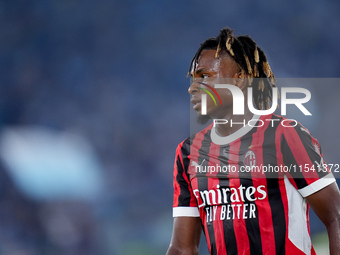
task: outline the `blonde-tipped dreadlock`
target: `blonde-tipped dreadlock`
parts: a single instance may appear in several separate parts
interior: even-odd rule
[[[232,44],[234,40],[233,41],[232,35],[229,35],[227,40],[226,43],[226,47],[229,52],[231,55],[232,56],[234,56],[235,55],[232,49],[231,44]]]
[[[262,78],[259,82],[258,86],[258,90],[261,90],[263,93],[265,86],[263,81]]]
[[[248,58],[245,54],[244,57],[244,58],[246,62],[248,71],[248,74],[252,74],[253,72],[253,71]]]
[[[254,65],[254,77],[257,78],[259,77],[259,73],[257,67],[257,65]]]
[[[257,46],[256,46],[254,54],[256,64],[257,63],[259,62],[259,55],[258,51]]]
[[[227,52],[235,61],[240,68],[243,77],[248,77],[249,85],[253,87],[253,95],[254,103],[258,109],[269,109],[269,103],[272,98],[272,87],[275,87],[275,77],[268,63],[266,56],[260,47],[258,47],[254,40],[247,35],[243,36],[233,36],[233,30],[229,28],[223,28],[216,38],[210,38],[203,42],[192,60],[189,70],[189,75],[197,64],[200,55],[203,50],[212,49],[216,50],[215,58],[219,57],[221,51]],[[253,79],[255,78],[262,78],[260,79]]]
[[[221,48],[219,44],[218,43],[217,49],[215,54],[215,58],[218,58],[219,54],[221,50]]]
[[[266,62],[263,62],[263,68],[265,73],[266,71],[266,73],[269,78],[273,76],[271,75],[273,75],[270,67],[268,63],[269,62],[264,61]]]

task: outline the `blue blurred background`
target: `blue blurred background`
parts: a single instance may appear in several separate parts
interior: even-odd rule
[[[172,172],[175,148],[190,133],[188,88],[189,80],[186,75],[189,64],[200,43],[208,37],[215,36],[222,27],[228,26],[234,29],[236,34],[250,34],[267,55],[276,77],[339,77],[340,2],[335,0],[315,1],[254,1],[250,0],[230,1],[174,1],[58,0],[0,0],[0,254],[12,255],[55,254],[116,254],[120,255],[149,254],[164,254],[170,241],[172,228]],[[337,120],[330,120],[331,124],[309,123],[308,127],[321,143],[327,162],[338,163]],[[336,113],[337,94],[323,88],[322,84],[314,88],[321,97],[320,104],[327,101]],[[324,231],[322,223],[312,214],[311,231],[313,235]],[[319,116],[324,113],[315,105]],[[202,254],[208,254],[203,245]]]

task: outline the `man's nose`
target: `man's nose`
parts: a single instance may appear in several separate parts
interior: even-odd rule
[[[199,88],[198,90],[199,84],[196,82],[192,82],[188,89],[188,93],[192,95],[192,94],[197,93],[199,92]]]

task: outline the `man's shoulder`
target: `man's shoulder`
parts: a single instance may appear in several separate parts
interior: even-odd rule
[[[288,118],[283,116],[272,114],[273,117],[272,118],[280,119],[280,124],[282,131],[284,134],[288,134],[292,132],[296,132],[300,133],[300,132],[304,133],[308,135],[311,135],[310,131],[302,124],[298,121],[297,120]]]
[[[181,143],[178,144],[178,147],[181,147],[190,146],[194,140],[200,138],[198,137],[203,137],[210,131],[211,131],[213,124],[211,124],[209,125],[200,131],[192,134],[181,142]]]
[[[278,130],[284,133],[288,133],[291,131],[296,130],[300,130],[304,131],[309,134],[310,134],[309,130],[298,121],[294,119],[287,118],[287,117],[275,114],[271,114],[267,115],[263,115],[259,117],[264,123],[268,121],[268,127],[276,127],[280,129]]]

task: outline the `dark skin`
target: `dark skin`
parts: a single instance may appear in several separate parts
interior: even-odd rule
[[[201,54],[195,69],[191,74],[194,80],[202,81],[212,86],[216,83],[232,83],[241,89],[244,95],[245,99],[247,98],[247,87],[245,81],[239,78],[246,78],[241,76],[241,70],[234,60],[226,52],[221,52],[219,57],[215,58],[216,50],[204,50]],[[211,97],[207,96],[207,115],[212,119],[225,119],[230,120],[231,118],[236,122],[246,119],[246,121],[250,120],[253,116],[246,104],[247,100],[243,100],[245,103],[244,107],[245,111],[244,115],[233,115],[233,105],[232,107],[233,99],[229,90],[222,88],[216,88],[222,102],[222,106],[219,104],[215,105]],[[191,102],[194,104],[193,108],[197,111],[198,115],[201,115],[201,93],[206,93],[196,87],[205,87],[197,82],[193,82],[187,91],[191,94]],[[238,130],[238,129],[243,126],[237,125],[232,126],[224,124],[222,125],[217,125],[216,128],[217,133],[221,136],[226,136],[231,134]]]
[[[326,187],[305,198],[308,203],[326,227],[328,232],[329,240],[330,255],[340,255],[340,194],[339,189],[336,183],[332,183]],[[172,237],[170,245],[166,255],[195,255],[199,254],[199,245],[202,231],[201,222],[199,217],[176,217],[174,220]],[[220,54],[219,58],[215,58],[215,50],[203,50],[199,59],[197,67],[193,70],[192,75],[195,78],[205,78],[203,77],[216,78],[229,77],[236,78],[240,77],[240,69],[234,60],[226,53]],[[230,119],[232,116],[232,99],[230,95],[222,89],[217,91],[221,97],[223,108],[219,105],[215,106],[211,99],[207,98],[207,113],[211,118]],[[200,114],[200,96],[201,90],[197,89],[198,84],[194,82],[188,90],[192,97],[192,102],[196,111]],[[219,125],[215,128],[220,136],[225,136],[233,133],[241,127],[236,126],[232,127],[228,125]],[[251,119],[252,115],[249,110],[245,106],[245,115],[240,117],[247,120]],[[246,88],[243,83],[234,84],[240,87],[246,96]]]
[[[202,229],[199,217],[174,217],[173,232],[171,242],[168,250],[166,254],[169,255],[194,255],[199,254],[199,246],[201,237]]]
[[[307,197],[306,199],[308,203],[312,208],[316,214],[324,224],[327,229],[329,240],[330,255],[340,255],[340,196],[339,189],[336,183],[333,183],[321,190]]]

